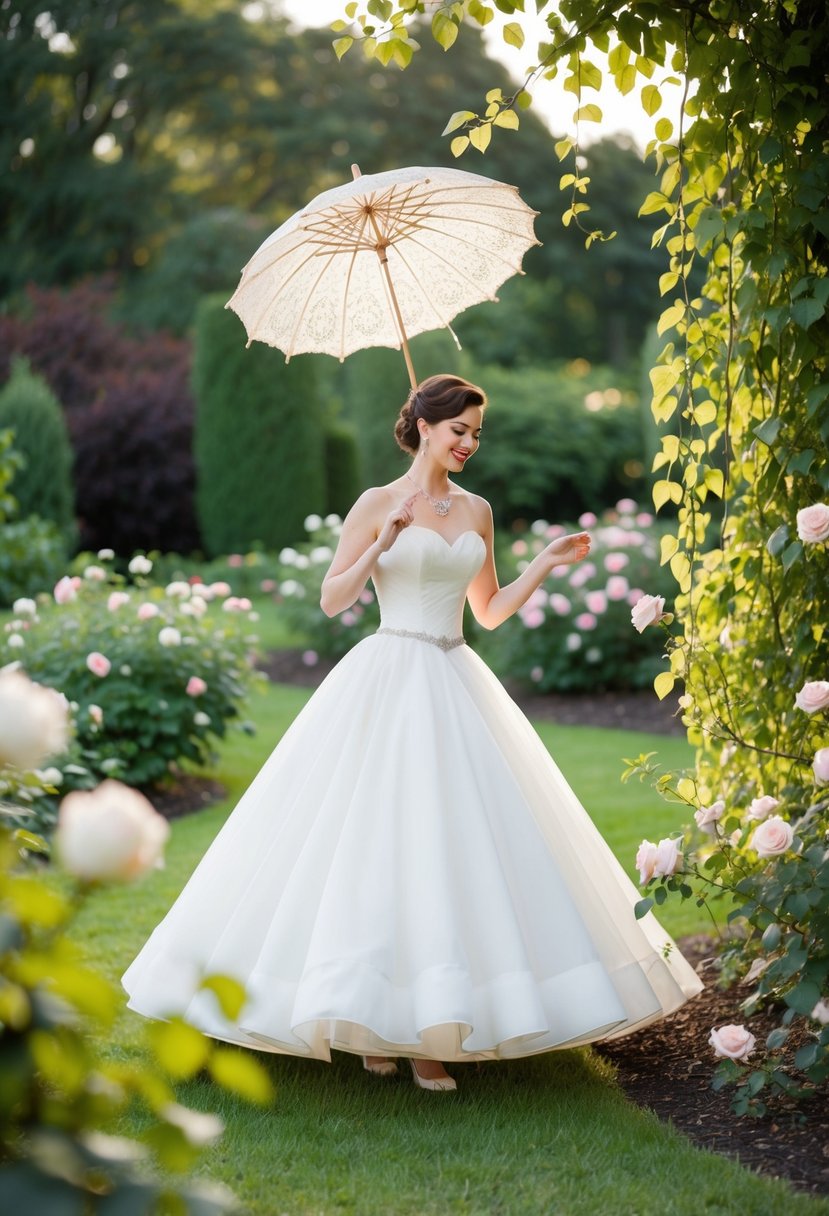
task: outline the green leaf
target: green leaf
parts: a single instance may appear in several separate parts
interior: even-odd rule
[[[473,146],[483,154],[490,144],[492,133],[492,127],[490,123],[485,123],[477,127],[471,129],[469,135],[469,140]]]
[[[770,417],[754,429],[754,434],[766,445],[771,446],[777,438],[782,426],[782,419],[779,417]]]
[[[649,84],[644,86],[641,92],[641,101],[646,113],[651,117],[661,106],[662,102],[662,98],[658,88],[655,85]]]
[[[712,206],[707,206],[696,217],[696,222],[693,227],[694,237],[697,248],[703,251],[713,242],[716,237],[723,235],[724,229],[723,216],[719,208]]]
[[[514,22],[506,23],[502,32],[503,40],[508,44],[520,49],[524,46],[524,33],[520,25]]]
[[[791,305],[791,315],[798,326],[804,329],[808,329],[813,324],[824,316],[825,308],[818,300],[811,298],[802,298]]]
[[[638,901],[634,906],[634,914],[636,919],[640,919],[643,917],[650,911],[654,904],[654,899],[649,896]]]
[[[774,557],[778,556],[782,551],[789,537],[789,526],[786,524],[782,524],[769,536],[766,543],[766,547],[769,554]]]
[[[568,137],[557,140],[553,147],[556,155],[561,162],[572,150],[575,146],[573,140]]]
[[[208,1040],[196,1029],[180,1020],[176,1019],[169,1022],[153,1023],[147,1030],[148,1036],[157,1058],[162,1068],[173,1077],[184,1079],[191,1077],[203,1067],[209,1054]]]
[[[432,18],[431,29],[433,37],[444,50],[448,51],[456,41],[459,32],[457,23],[442,10],[438,10]]]
[[[654,690],[659,700],[663,700],[673,689],[675,682],[675,675],[671,672],[662,672],[654,679]]]
[[[341,60],[352,45],[354,40],[351,36],[344,36],[335,40],[332,45],[338,60]]]
[[[668,198],[660,192],[655,191],[648,194],[639,210],[638,215],[643,216],[655,213],[661,210],[673,212],[673,206]]]
[[[246,994],[244,986],[235,979],[224,975],[210,975],[202,982],[201,988],[213,992],[216,997],[222,1013],[225,1018],[234,1022],[238,1019],[246,1000]]]
[[[821,991],[819,986],[810,980],[803,980],[783,996],[786,1004],[800,1013],[808,1015],[821,998]]]
[[[674,362],[668,365],[661,365],[650,370],[649,376],[653,390],[654,401],[658,401],[674,388],[681,376],[681,363]]]
[[[477,117],[473,112],[466,110],[453,112],[441,134],[445,136],[456,130],[468,121]]]
[[[468,136],[459,136],[452,140],[450,146],[450,150],[453,156],[457,158],[463,154],[470,145],[470,140]]]
[[[493,125],[513,130],[518,129],[519,125],[519,119],[517,114],[511,109],[499,111],[493,120]]]
[[[267,1105],[272,1101],[274,1094],[273,1086],[264,1068],[249,1055],[237,1050],[225,1049],[218,1049],[213,1052],[209,1064],[210,1071],[218,1083],[223,1087],[259,1105]]]
[[[796,561],[801,557],[803,549],[802,543],[798,540],[793,542],[787,547],[783,553],[782,558],[783,569],[787,572]]]
[[[600,107],[593,103],[580,106],[574,113],[573,118],[573,122],[586,121],[597,122],[602,122],[602,111]]]

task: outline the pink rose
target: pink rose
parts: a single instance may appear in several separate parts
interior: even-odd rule
[[[520,613],[522,621],[527,628],[533,629],[537,628],[544,623],[545,616],[542,610],[536,607],[530,608],[524,607]]]
[[[616,503],[616,510],[621,514],[632,514],[636,512],[637,508],[637,503],[633,500],[629,498],[623,498]]]
[[[709,835],[716,835],[715,825],[721,818],[725,810],[725,804],[721,799],[708,807],[701,807],[696,811],[694,816],[697,826],[704,832]]]
[[[792,844],[794,834],[791,825],[779,816],[775,815],[762,822],[754,832],[750,842],[750,847],[754,849],[760,857],[776,857],[788,851]]]
[[[593,526],[598,522],[597,517],[593,512],[585,512],[578,518],[578,523],[581,528],[589,528]]]
[[[230,595],[231,591],[230,585],[225,581],[216,581],[209,585],[213,596],[223,598]]]
[[[109,673],[111,669],[111,663],[104,655],[99,652],[92,652],[87,656],[86,663],[89,670],[98,677],[106,677]]]
[[[753,800],[749,805],[746,816],[748,819],[759,822],[765,820],[776,808],[779,804],[779,800],[771,796],[765,795],[761,795]]]
[[[596,628],[598,622],[596,617],[592,613],[586,612],[580,614],[575,617],[574,623],[577,628],[583,631],[587,631]]]
[[[604,560],[604,566],[607,571],[612,574],[617,574],[629,564],[629,558],[627,554],[618,552],[612,552],[607,554]]]
[[[589,561],[585,561],[575,568],[570,576],[569,582],[572,587],[580,587],[590,580],[597,573],[595,565]]]
[[[140,605],[137,611],[137,618],[142,621],[151,619],[159,615],[159,609],[154,603],[146,602]]]
[[[360,603],[364,605],[368,605],[373,603],[375,598],[373,592],[366,587],[360,594],[358,598]]]
[[[657,856],[657,845],[645,839],[641,843],[636,855],[635,864],[640,876],[640,884],[644,885],[653,877]]]
[[[352,611],[346,610],[342,615],[340,619],[345,627],[350,627],[357,623],[357,618]]]
[[[607,596],[605,592],[601,590],[594,590],[587,593],[585,597],[585,602],[586,606],[591,613],[597,614],[601,614],[607,609]]]
[[[640,527],[647,527],[653,524],[655,518],[649,513],[645,512],[641,512],[636,515],[635,520],[636,524]]]
[[[645,594],[643,590],[639,588],[633,588],[628,592],[627,599],[628,602],[631,607],[635,606],[636,604]]]
[[[310,667],[315,666],[318,662],[318,655],[316,651],[312,650],[307,650],[302,653],[302,660],[303,664]]]
[[[797,529],[798,537],[805,543],[819,543],[829,539],[829,504],[817,503],[797,511]]]
[[[273,592],[277,589],[277,584],[275,580],[269,578],[261,581],[260,586],[261,593],[269,594]]]
[[[628,597],[629,585],[627,578],[620,575],[613,575],[608,579],[606,587],[606,593],[609,600],[616,602],[624,600]]]
[[[755,1036],[748,1031],[745,1026],[728,1025],[718,1028],[712,1028],[709,1038],[709,1042],[718,1057],[738,1060],[746,1058],[754,1049],[756,1042]]]
[[[522,539],[515,540],[511,547],[511,552],[516,556],[523,556],[527,553],[528,549],[526,541]]]
[[[530,672],[530,678],[535,683],[539,683],[543,677],[544,673],[543,668],[539,666],[534,666]]]
[[[818,750],[815,754],[813,762],[813,769],[816,781],[820,785],[829,784],[829,746]]]
[[[660,840],[657,846],[653,873],[655,877],[662,876],[671,876],[675,874],[682,864],[682,855],[679,851],[679,839],[664,838]]]
[[[111,593],[108,598],[107,603],[108,610],[112,612],[116,611],[121,607],[127,604],[130,598],[126,592],[116,590]]]
[[[562,616],[566,615],[570,612],[571,606],[570,601],[563,595],[559,593],[552,593],[549,598],[549,605],[556,614]]]
[[[63,576],[56,585],[53,593],[56,603],[63,605],[76,599],[77,594],[74,582],[69,576]]]
[[[806,713],[814,713],[829,706],[829,680],[807,681],[796,695],[795,705]]]
[[[643,595],[634,606],[631,613],[631,620],[633,625],[641,635],[645,628],[662,620],[665,616],[664,609],[665,600],[662,596]]]
[[[244,559],[242,555],[238,554],[232,554],[228,556],[227,561],[228,566],[232,568],[239,568],[243,565]]]
[[[200,677],[195,675],[190,677],[186,686],[186,694],[193,697],[199,696],[207,691],[207,683]]]

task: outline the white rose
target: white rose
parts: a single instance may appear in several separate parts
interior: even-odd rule
[[[726,1025],[718,1029],[713,1027],[710,1033],[709,1041],[717,1056],[732,1059],[743,1059],[749,1055],[755,1047],[756,1039],[744,1026]]]
[[[829,706],[829,681],[821,680],[806,682],[796,696],[795,705],[806,713],[814,713]]]
[[[98,551],[97,554],[98,559],[102,561],[113,560],[115,556],[114,550],[110,548],[103,548]]]
[[[696,811],[694,816],[697,826],[704,832],[709,835],[716,835],[716,830],[715,825],[721,818],[725,810],[725,803],[721,799],[708,807],[701,807]]]
[[[171,626],[166,626],[159,631],[158,640],[162,646],[169,647],[180,646],[182,639],[179,630]]]
[[[811,1012],[810,1017],[815,1020],[819,1021],[823,1025],[829,1024],[829,1002],[825,999],[821,999],[815,1006]]]
[[[797,511],[797,527],[798,537],[805,543],[819,543],[829,539],[829,504],[817,503]]]
[[[320,529],[323,525],[323,519],[317,514],[310,514],[304,521],[304,527],[307,532],[311,533]]]
[[[341,517],[335,513],[330,513],[324,519],[324,525],[328,528],[338,528],[342,523]]]
[[[92,791],[75,791],[64,798],[60,806],[55,840],[58,854],[65,869],[76,877],[85,881],[131,880],[162,863],[163,848],[169,834],[169,825],[141,793],[115,780],[107,779]]]
[[[151,560],[145,556],[140,554],[133,557],[128,564],[128,568],[129,572],[135,575],[146,575],[151,572],[153,564]]]
[[[641,843],[637,852],[635,864],[640,876],[640,884],[644,885],[653,877],[657,854],[657,848],[656,844],[645,839]]]
[[[199,711],[194,714],[193,720],[195,725],[201,727],[205,727],[210,726],[211,720],[209,715],[202,711]]]
[[[105,581],[107,577],[106,571],[101,567],[93,565],[88,565],[83,572],[83,577],[89,581]]]
[[[788,851],[792,844],[794,834],[791,825],[780,817],[775,815],[762,822],[755,831],[750,842],[750,847],[754,849],[760,857],[776,857]]]
[[[14,601],[13,608],[13,612],[15,616],[35,616],[37,611],[37,606],[34,600],[25,596]]]
[[[681,865],[682,861],[682,855],[679,851],[679,838],[665,838],[660,840],[657,846],[656,857],[653,873],[655,877],[674,875]]]
[[[69,729],[68,704],[63,696],[55,691],[33,682],[22,671],[5,669],[0,675],[0,765],[13,765],[22,770],[34,769],[47,757],[61,754],[67,748]]]
[[[829,784],[829,747],[825,747],[818,750],[815,754],[813,761],[813,769],[816,782],[820,785]]]
[[[11,633],[7,639],[7,647],[14,649],[25,648],[25,639],[20,633]]]
[[[188,599],[191,594],[191,587],[185,580],[174,581],[167,585],[166,590],[166,595],[171,598]]]
[[[665,599],[661,596],[643,595],[635,604],[631,613],[631,622],[638,632],[642,633],[646,627],[659,622],[665,616],[664,609]]]
[[[765,795],[761,795],[753,800],[749,805],[746,815],[747,818],[754,821],[764,821],[776,809],[779,804],[779,800],[771,796]]]

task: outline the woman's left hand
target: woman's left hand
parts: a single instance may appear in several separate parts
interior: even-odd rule
[[[588,556],[590,550],[591,540],[589,533],[584,532],[560,536],[554,540],[546,547],[545,554],[553,560],[553,565],[575,564]]]

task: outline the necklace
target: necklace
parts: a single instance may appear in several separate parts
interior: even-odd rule
[[[446,516],[451,506],[451,497],[441,498],[435,498],[430,495],[417,484],[407,471],[405,476],[415,485],[419,493],[429,501],[438,516]]]

